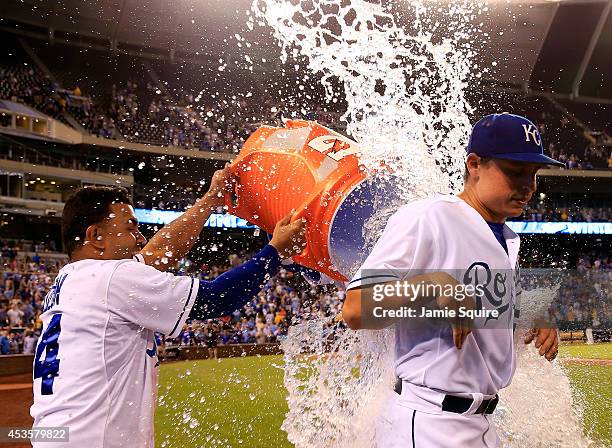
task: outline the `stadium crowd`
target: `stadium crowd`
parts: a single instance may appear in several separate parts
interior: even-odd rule
[[[290,324],[298,321],[304,314],[321,313],[332,318],[340,312],[342,296],[337,294],[335,288],[328,286],[305,286],[305,282],[291,270],[282,269],[280,273],[268,283],[261,293],[248,304],[231,315],[205,322],[191,321],[176,339],[163,341],[162,347],[174,345],[205,345],[212,347],[218,344],[256,343],[274,342],[285,335]],[[42,254],[25,255],[19,244],[2,242],[2,264],[0,292],[0,354],[32,353],[42,326],[40,318],[44,298],[51,287],[58,271],[68,261],[65,257],[60,260],[51,261]],[[197,266],[186,259],[177,266],[177,273],[194,276],[206,280],[212,280],[230,268],[242,263],[249,256],[232,254],[225,266],[204,264]],[[37,248],[46,249],[41,243]]]
[[[556,150],[553,145],[549,146],[548,152],[551,157],[565,163],[567,169],[590,170],[607,168],[612,170],[612,144],[589,144],[584,150],[582,156],[572,152],[568,154],[564,149]]]
[[[239,98],[235,96],[205,104],[201,96],[184,91],[171,91],[162,83],[124,81],[112,85],[110,92],[97,92],[96,100],[76,85],[65,88],[45,75],[30,62],[8,63],[5,59],[0,66],[0,98],[23,103],[68,124],[67,116],[72,116],[86,131],[104,138],[120,139],[134,142],[206,151],[238,152],[246,138],[261,124],[279,124],[285,111],[281,103],[267,94]],[[566,163],[566,169],[612,169],[612,139],[605,131],[583,137],[577,135],[575,124],[565,115],[559,120],[544,112],[534,115],[526,112],[537,123],[545,141],[549,141],[547,152],[553,157]],[[302,106],[300,116],[338,129],[342,128],[339,111],[323,109],[314,102]]]
[[[110,93],[110,103],[107,108],[96,104],[92,100],[74,111],[80,123],[90,132],[105,138],[118,138],[135,142],[207,151],[224,151],[231,152],[239,149],[241,142],[253,129],[248,123],[241,124],[228,118],[236,115],[236,108],[244,106],[238,102],[234,104],[225,101],[222,107],[213,110],[195,106],[193,95],[186,95],[178,100],[162,89],[148,82],[144,88],[140,88],[137,82],[129,80],[122,86],[113,85]]]
[[[277,276],[264,286],[261,292],[242,308],[229,315],[205,322],[193,321],[185,325],[180,335],[174,339],[162,339],[165,346],[182,345],[180,346],[199,345],[215,348],[217,344],[262,343],[276,342],[287,333],[289,326],[309,316],[315,315],[328,318],[332,321],[340,312],[344,294],[332,285],[311,285],[292,267],[283,267]],[[232,254],[226,266],[209,266],[205,264],[198,268],[192,263],[182,271],[203,280],[212,280],[227,270],[242,263],[249,258],[249,254]]]
[[[559,283],[559,288],[554,300],[548,308],[549,319],[563,331],[581,330],[587,327],[595,329],[602,328],[610,328],[612,324],[612,258],[599,256],[595,254],[585,254],[578,259],[576,269],[564,272]]]
[[[42,327],[42,322],[40,318],[44,298],[51,287],[57,273],[67,261],[67,257],[48,257],[47,251],[51,248],[42,243],[28,243],[24,245],[18,243],[5,241],[0,243],[2,268],[0,282],[0,354],[33,353],[38,338]],[[30,255],[22,255],[32,253],[22,251],[31,247],[37,251]],[[40,256],[38,251],[43,252]]]
[[[517,221],[546,222],[608,222],[612,221],[612,208],[608,207],[586,207],[575,204],[567,206],[554,205],[549,202],[544,203],[537,200],[532,200],[521,216],[511,219]]]
[[[322,316],[333,322],[340,312],[344,294],[333,285],[311,285],[292,267],[284,267],[278,275],[270,281],[254,299],[231,315],[207,321],[192,321],[185,325],[179,336],[174,339],[165,339],[160,335],[160,352],[162,356],[166,348],[180,346],[205,346],[213,352],[217,345],[276,342],[286,334],[289,326],[311,316]],[[44,298],[51,287],[58,271],[69,260],[50,251],[43,243],[0,242],[2,267],[0,289],[0,354],[33,353],[42,325],[40,317]],[[611,327],[612,258],[593,253],[581,255],[572,270],[565,270],[557,293],[548,310],[550,319],[563,330]],[[175,268],[178,274],[194,276],[206,280],[212,280],[230,268],[238,265],[248,258],[249,254],[232,254],[225,265],[197,264],[185,259]],[[24,252],[24,248],[33,248],[42,252]]]
[[[67,111],[68,99],[66,95],[59,92],[59,87],[48,78],[38,69],[26,63],[23,65],[6,65],[0,66],[0,99],[6,99],[13,102],[26,104],[41,112],[65,123],[67,122],[63,114]]]

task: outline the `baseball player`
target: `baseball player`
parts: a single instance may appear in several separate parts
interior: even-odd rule
[[[497,391],[509,384],[515,370],[514,323],[519,314],[518,258],[520,238],[504,224],[507,218],[519,216],[536,189],[536,172],[545,165],[564,165],[544,155],[540,135],[535,125],[524,117],[508,114],[497,114],[484,117],[473,127],[468,147],[464,190],[458,196],[442,195],[411,203],[399,209],[389,220],[384,231],[348,288],[342,314],[349,327],[377,329],[395,323],[396,345],[395,369],[398,381],[376,427],[376,442],[379,447],[425,448],[444,447],[498,447],[500,443],[490,415],[498,404]],[[380,285],[394,285],[402,282],[441,287],[455,287],[471,276],[474,266],[494,277],[496,295],[482,295],[483,308],[496,310],[498,317],[478,326],[468,318],[455,318],[449,314],[443,325],[426,324],[416,325],[414,319],[381,314],[376,308],[382,302],[373,299],[373,292],[382,290]],[[432,298],[435,309],[459,311],[463,306],[458,300],[442,296],[439,292],[405,295],[391,288],[389,296],[384,298],[385,309],[418,308]],[[534,340],[540,355],[551,361],[557,356],[558,342],[556,329],[541,327],[525,336],[525,344]],[[476,310],[474,290],[463,308]]]
[[[44,302],[43,328],[34,359],[34,403],[31,409],[35,427],[69,427],[69,442],[57,445],[64,447],[153,447],[153,419],[156,402],[158,363],[156,351],[155,331],[176,338],[188,318],[206,319],[230,313],[252,299],[267,280],[276,273],[280,265],[280,255],[291,256],[303,245],[303,223],[299,221],[289,224],[289,216],[278,223],[270,243],[249,261],[223,274],[213,281],[202,281],[186,276],[177,276],[160,271],[186,254],[196,240],[211,210],[222,204],[222,192],[230,179],[229,169],[215,172],[209,192],[177,219],[154,235],[148,243],[138,229],[138,223],[126,190],[119,188],[99,187],[80,189],[66,202],[63,214],[63,232],[71,263],[62,268]],[[35,443],[34,446],[51,446],[55,443]]]

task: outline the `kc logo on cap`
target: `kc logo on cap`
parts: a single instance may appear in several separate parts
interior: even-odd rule
[[[541,138],[539,133],[535,125],[531,124],[527,125],[528,124],[522,124],[525,134],[526,142],[528,142],[532,139],[535,144],[539,146],[542,144]]]

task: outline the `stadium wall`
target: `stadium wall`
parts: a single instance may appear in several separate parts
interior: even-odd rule
[[[78,144],[82,143],[83,135],[79,132],[60,122],[56,120],[49,120],[51,124],[51,137],[60,140],[74,144]]]
[[[221,345],[217,346],[217,354],[218,358],[222,358],[265,355],[282,354],[280,344],[276,343],[264,343],[262,344],[239,344]],[[164,361],[177,360],[188,360],[205,359],[209,358],[208,353],[208,348],[201,346],[177,346],[173,347],[166,347],[164,356],[163,357]]]
[[[236,344],[220,346],[217,347],[217,357],[222,358],[264,355],[282,354],[279,343],[265,343],[263,344]],[[0,376],[14,375],[31,373],[34,357],[32,354],[20,354],[16,355],[10,355],[0,356]],[[208,358],[208,348],[200,346],[175,346],[165,348],[164,361],[176,361],[206,359]]]
[[[10,355],[0,356],[0,376],[16,375],[21,374],[31,373],[34,359],[34,355],[30,354],[19,354],[15,355]]]

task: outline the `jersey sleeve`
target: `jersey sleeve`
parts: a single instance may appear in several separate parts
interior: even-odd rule
[[[435,242],[432,236],[432,223],[428,223],[425,215],[408,206],[399,210],[389,220],[381,236],[353,279],[347,284],[347,290],[358,288],[374,284],[404,279],[428,268],[435,251]]]
[[[117,266],[110,278],[107,294],[107,304],[109,311],[130,322],[135,323],[145,328],[173,337],[177,336],[190,313],[196,298],[199,286],[198,280],[187,276],[176,276],[169,273],[162,272],[141,262],[133,261],[127,261]]]

